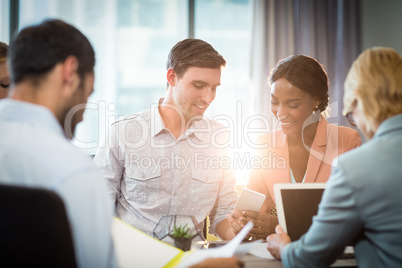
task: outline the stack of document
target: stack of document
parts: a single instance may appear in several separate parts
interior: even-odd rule
[[[225,245],[221,247],[210,249],[185,252],[167,243],[160,241],[137,229],[117,218],[114,218],[112,226],[112,235],[114,242],[119,267],[125,268],[132,267],[187,267],[200,262],[205,259],[209,258],[228,257],[235,255],[239,256],[248,252],[260,241],[245,243],[241,245],[241,243],[253,226],[252,222],[248,223],[237,236]]]

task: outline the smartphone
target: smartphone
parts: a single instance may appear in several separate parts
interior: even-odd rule
[[[241,212],[241,211],[248,210],[250,211],[259,212],[260,209],[262,205],[266,198],[264,194],[245,188],[244,187],[241,191],[239,198],[236,204],[235,209]]]

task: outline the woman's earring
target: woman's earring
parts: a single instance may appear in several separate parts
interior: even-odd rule
[[[318,110],[318,104],[317,106],[316,104],[315,109],[313,109],[313,114],[317,114],[316,113]]]

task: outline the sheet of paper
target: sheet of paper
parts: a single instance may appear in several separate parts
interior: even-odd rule
[[[253,224],[250,220],[247,225],[245,225],[241,231],[237,234],[238,235],[225,245],[221,247],[205,250],[199,250],[194,252],[187,257],[183,259],[183,261],[179,263],[177,267],[179,268],[183,267],[187,267],[200,262],[208,258],[229,257],[233,256],[240,244],[246,236],[253,226]]]
[[[248,253],[253,249],[262,243],[263,240],[256,240],[256,241],[244,243],[240,244],[236,250],[234,255],[240,258],[247,254]]]
[[[257,245],[248,252],[251,254],[260,258],[272,260],[276,259],[270,254],[270,253],[267,249],[267,243],[262,243]]]
[[[114,218],[112,225],[112,235],[115,247],[118,264],[120,268],[143,267],[162,267],[169,263],[173,259],[179,255],[183,254],[183,251],[163,242],[160,241],[133,227],[117,218]]]

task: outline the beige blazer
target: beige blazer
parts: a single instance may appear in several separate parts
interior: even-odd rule
[[[266,148],[256,150],[254,157],[259,157],[260,161],[259,165],[251,170],[248,183],[248,188],[265,194],[267,198],[261,210],[267,212],[275,201],[273,191],[273,185],[276,183],[291,183],[290,173],[289,150],[286,135],[279,131],[265,134],[260,136],[257,143],[261,145],[266,145]],[[326,182],[330,176],[331,170],[331,165],[337,166],[337,156],[361,145],[361,139],[359,133],[351,128],[330,124],[322,117],[318,125],[315,137],[311,146],[310,151],[305,177],[305,183]]]

